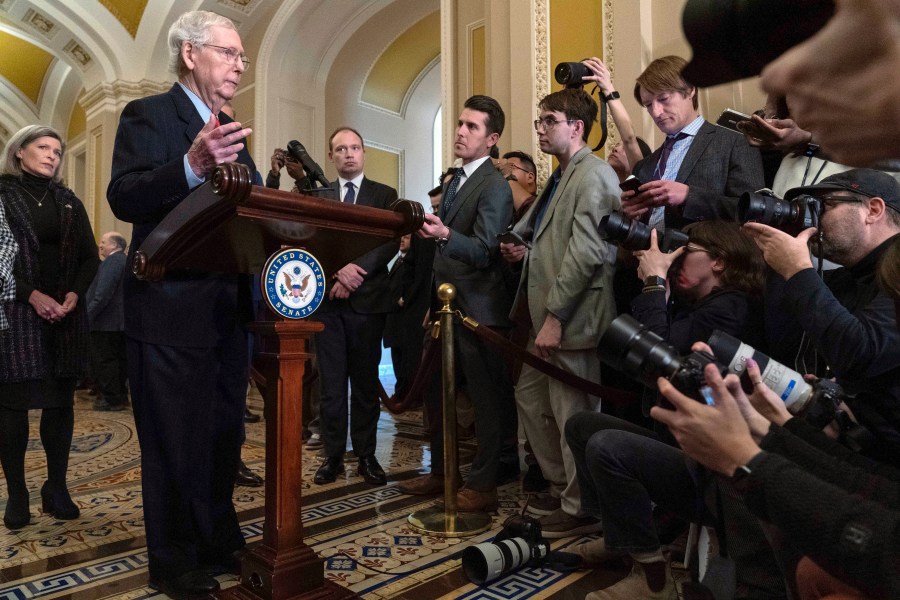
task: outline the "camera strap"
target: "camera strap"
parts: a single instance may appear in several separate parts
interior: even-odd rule
[[[604,146],[608,137],[607,114],[607,101],[599,87],[595,85],[595,86],[591,93],[597,92],[600,99],[600,113],[599,122],[601,130],[601,138],[598,143],[593,149],[592,152],[596,152]]]

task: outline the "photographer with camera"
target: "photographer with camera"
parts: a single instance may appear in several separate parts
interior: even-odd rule
[[[655,432],[609,415],[583,412],[570,418],[564,430],[575,459],[584,510],[602,515],[605,537],[570,549],[588,566],[629,553],[636,563],[630,576],[612,587],[588,596],[593,600],[621,598],[669,598],[674,590],[661,550],[661,542],[654,521],[651,500],[684,519],[710,522],[699,497],[703,492],[702,476],[686,465],[680,452],[672,446],[670,433],[660,426]],[[684,229],[690,238],[687,245],[666,255],[658,250],[656,231],[651,231],[651,249],[635,252],[639,260],[638,274],[646,282],[643,291],[633,302],[633,315],[651,332],[659,335],[679,352],[687,352],[696,339],[706,339],[716,329],[725,329],[750,340],[761,328],[752,311],[753,299],[762,293],[765,267],[760,253],[736,223],[712,220],[690,224]],[[741,509],[728,503],[726,515],[729,526],[740,534],[730,537],[729,551],[740,564],[737,577],[748,597],[778,597],[780,582],[757,575],[761,559],[777,572],[773,557],[759,553],[746,557],[743,549],[767,548],[760,526]],[[609,352],[608,336],[614,332],[611,326],[601,342],[600,352]],[[668,302],[669,290],[677,300]]]
[[[290,191],[302,191],[310,188],[310,183],[301,163],[282,148],[276,148],[273,152],[271,159],[271,170],[267,173],[265,184],[267,188],[279,189],[280,183],[281,169],[285,168],[288,174],[295,181],[294,188]]]
[[[634,166],[633,173],[642,183],[638,190],[625,192],[622,196],[623,211],[629,218],[641,218],[655,228],[680,227],[690,221],[717,219],[735,220],[738,197],[743,193],[762,188],[764,184],[762,164],[758,149],[750,147],[744,139],[709,123],[699,114],[697,89],[682,78],[681,71],[687,62],[678,56],[666,56],[653,61],[636,80],[634,96],[647,110],[656,125],[667,137],[663,146]]]
[[[900,472],[886,465],[877,464],[850,451],[787,412],[781,399],[764,384],[758,366],[750,359],[746,370],[754,391],[748,398],[734,374],[723,379],[714,364],[706,367],[705,376],[716,404],[710,406],[700,403],[676,390],[666,379],[659,379],[659,391],[671,402],[674,411],[660,406],[652,408],[651,416],[668,426],[687,455],[718,474],[723,485],[738,493],[749,510],[762,521],[776,528],[785,543],[804,556],[796,572],[797,588],[803,600],[818,598],[896,598],[900,592],[900,575],[895,565],[900,549]],[[893,269],[896,276],[900,245],[894,244]],[[696,344],[695,350],[708,349],[704,344]]]
[[[790,365],[801,372],[813,372],[821,376],[836,376],[838,382],[850,394],[868,393],[846,402],[856,419],[874,435],[876,442],[863,449],[870,457],[900,465],[900,340],[893,300],[877,288],[875,277],[876,264],[900,230],[900,182],[885,173],[868,169],[855,169],[825,178],[819,185],[791,189],[786,195],[785,201],[804,204],[817,213],[822,235],[822,253],[824,258],[842,266],[819,277],[812,264],[807,243],[817,233],[815,228],[804,229],[796,237],[763,223],[746,223],[743,228],[754,237],[774,275],[769,278],[766,294],[766,331],[773,358]],[[808,356],[808,344],[824,359],[828,373]]]

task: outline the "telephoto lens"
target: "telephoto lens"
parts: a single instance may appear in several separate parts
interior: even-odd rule
[[[618,245],[630,251],[646,250],[651,247],[651,226],[636,220],[632,220],[617,212],[613,212],[602,217],[598,229],[601,238],[610,243]],[[689,236],[680,230],[674,229],[667,229],[658,236],[658,246],[661,251],[667,253],[687,244]]]
[[[801,374],[774,360],[750,346],[720,330],[715,330],[707,342],[714,355],[727,366],[728,371],[741,377],[743,386],[748,392],[752,391],[752,385],[746,377],[746,360],[751,358],[758,364],[763,383],[781,398],[789,412],[796,415],[804,411],[814,396],[814,388],[804,380]]]
[[[765,224],[790,234],[795,235],[807,228],[817,226],[821,206],[819,201],[811,196],[801,195],[789,201],[781,198],[768,189],[764,189],[756,192],[746,192],[741,195],[738,204],[738,219],[741,223],[754,222]]]
[[[490,582],[504,574],[514,571],[526,565],[536,566],[542,564],[549,554],[549,545],[542,535],[539,521],[527,515],[513,515],[504,522],[502,529],[492,541],[468,547],[462,553],[462,568],[471,582],[481,585]]]
[[[631,316],[623,314],[612,321],[599,341],[598,352],[602,361],[611,367],[652,389],[656,389],[658,377],[666,378],[683,393],[701,402],[709,404],[713,403],[705,381],[704,368],[709,364],[717,364],[713,356],[704,352],[693,352],[683,357],[661,337],[640,323]],[[723,366],[717,365],[723,377],[727,372]]]

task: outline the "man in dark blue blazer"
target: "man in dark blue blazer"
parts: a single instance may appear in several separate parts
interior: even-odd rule
[[[643,183],[636,192],[623,192],[622,197],[623,212],[631,218],[641,218],[658,228],[663,226],[679,228],[693,221],[717,218],[735,220],[740,195],[764,187],[762,161],[758,150],[749,146],[743,135],[710,124],[699,114],[697,90],[680,76],[686,61],[678,56],[667,56],[653,61],[637,79],[634,92],[636,100],[645,107],[657,126],[667,136],[663,146],[635,165],[633,173]]]
[[[126,349],[124,327],[123,281],[126,268],[126,240],[119,232],[111,231],[102,235],[98,247],[101,261],[97,273],[86,294],[87,309],[90,327],[92,373],[99,390],[99,398],[94,401],[93,408],[100,411],[117,411],[126,409],[128,401],[126,383]]]
[[[249,317],[249,286],[238,277],[184,271],[168,273],[162,282],[146,282],[127,275],[124,290],[128,369],[136,426],[142,453],[142,489],[151,586],[173,596],[212,593],[220,587],[210,573],[235,568],[235,553],[245,545],[231,498],[239,461],[247,377],[247,343],[243,324]],[[170,65],[179,79],[168,92],[130,102],[123,111],[116,137],[108,199],[115,217],[134,224],[132,246],[136,250],[159,222],[221,163],[240,162],[256,170],[243,141],[251,132],[219,111],[232,98],[248,63],[233,22],[212,12],[194,11],[180,16],[169,30]]]
[[[342,267],[334,276],[327,299],[315,316],[325,324],[325,329],[315,337],[321,385],[320,416],[323,431],[325,459],[313,477],[316,484],[331,483],[344,471],[343,457],[346,449],[348,420],[348,379],[350,384],[349,409],[350,434],[353,451],[358,458],[358,472],[369,484],[380,485],[386,484],[386,475],[375,456],[377,424],[380,413],[378,369],[381,355],[381,343],[386,316],[392,309],[387,264],[398,252],[399,242],[395,240],[384,244]],[[389,209],[398,198],[397,191],[389,186],[370,180],[363,175],[365,152],[362,136],[351,127],[339,127],[329,138],[329,157],[336,167],[339,177],[332,185],[333,197],[343,202]]]

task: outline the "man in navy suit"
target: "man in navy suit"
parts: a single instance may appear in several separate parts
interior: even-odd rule
[[[696,88],[682,78],[681,72],[687,62],[678,56],[666,56],[653,61],[638,78],[634,90],[635,99],[645,107],[657,126],[666,136],[663,146],[635,165],[633,172],[643,183],[636,192],[623,192],[622,197],[623,212],[631,218],[641,218],[655,227],[681,227],[689,222],[715,218],[735,220],[738,200],[742,193],[764,188],[762,161],[758,150],[749,146],[744,136],[711,124],[700,115]]]
[[[126,265],[125,251],[128,243],[119,232],[111,231],[102,235],[98,247],[101,264],[86,294],[87,308],[91,333],[91,361],[93,374],[101,396],[94,401],[93,408],[99,411],[123,411],[128,405],[126,382],[126,373],[123,293],[122,286]]]
[[[231,498],[239,460],[247,377],[247,343],[243,323],[250,319],[248,283],[242,277],[182,271],[169,273],[159,282],[138,281],[130,272],[124,283],[125,323],[129,380],[141,453],[143,503],[151,586],[175,597],[215,592],[220,586],[210,574],[236,568],[235,552],[245,545]],[[252,132],[219,111],[233,95],[249,62],[244,55],[240,37],[231,20],[207,11],[192,11],[181,15],[169,30],[170,66],[179,79],[168,92],[130,102],[123,110],[115,142],[108,201],[117,218],[134,224],[132,246],[136,250],[163,218],[209,176],[219,163],[240,162],[257,171],[243,141]]]
[[[317,319],[325,324],[325,329],[315,337],[321,384],[320,414],[323,430],[325,459],[313,477],[316,484],[331,483],[344,471],[343,458],[346,446],[348,421],[348,379],[351,387],[349,416],[351,444],[358,459],[358,472],[369,484],[380,485],[386,484],[386,475],[375,456],[377,425],[380,412],[378,369],[381,355],[381,342],[387,313],[392,310],[387,263],[398,253],[399,241],[392,241],[382,245],[343,267],[334,276],[327,300],[316,314]],[[329,141],[329,155],[340,177],[332,185],[334,196],[342,202],[389,209],[398,197],[397,191],[389,186],[370,180],[364,176],[365,147],[362,137],[355,129],[343,126],[333,132]]]

